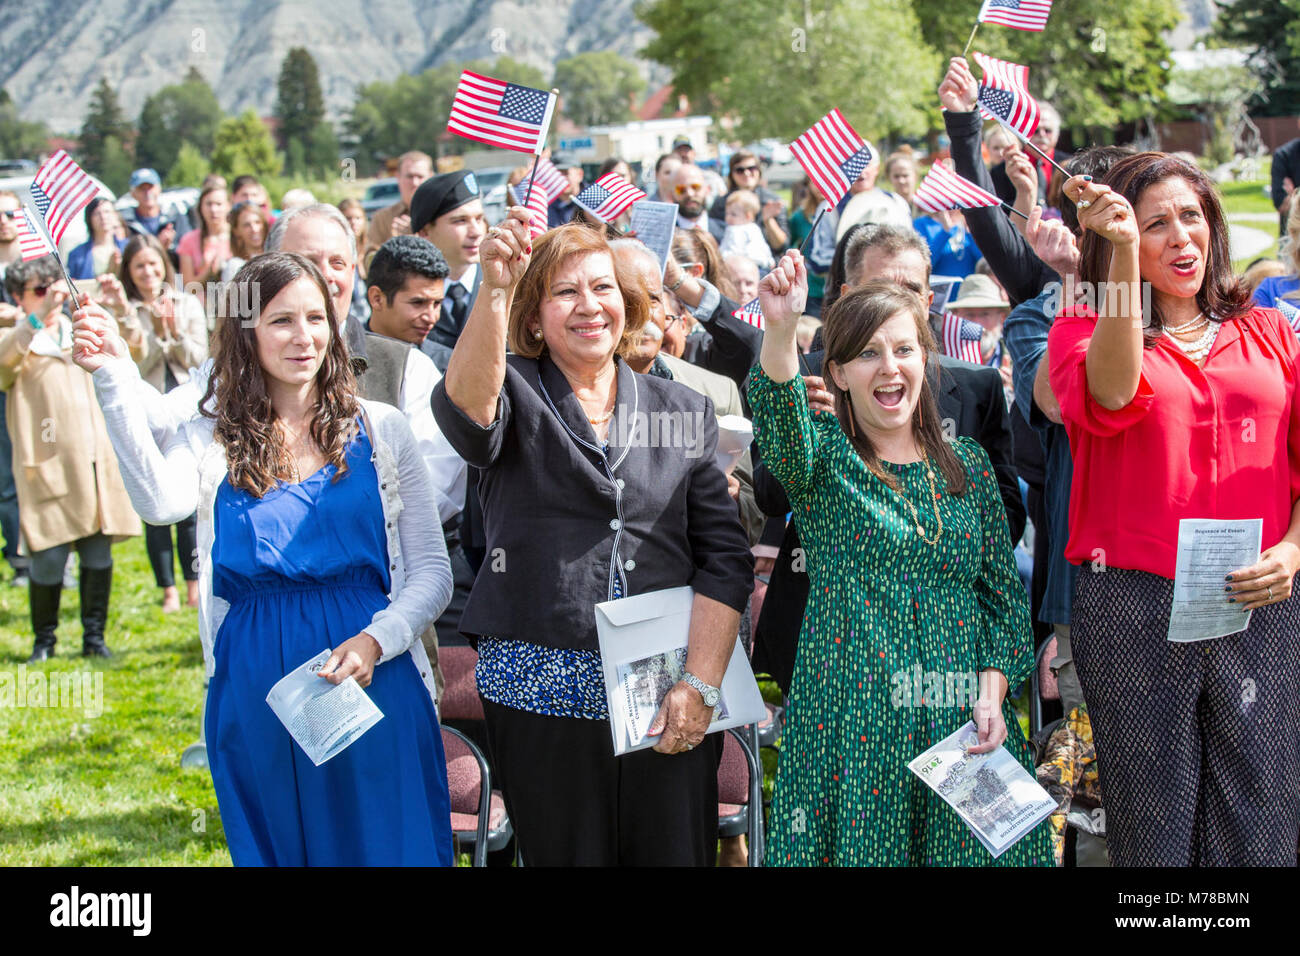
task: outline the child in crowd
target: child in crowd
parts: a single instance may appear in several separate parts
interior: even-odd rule
[[[750,190],[735,190],[726,197],[725,212],[726,229],[721,245],[721,252],[724,258],[729,254],[736,253],[751,259],[764,274],[773,267],[774,261],[770,248],[756,220],[760,211],[760,204],[757,194]]]

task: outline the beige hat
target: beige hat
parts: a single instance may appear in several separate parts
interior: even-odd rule
[[[997,285],[990,277],[974,272],[961,282],[959,297],[946,303],[946,310],[1004,308],[1010,310],[1011,304],[1003,298]]]

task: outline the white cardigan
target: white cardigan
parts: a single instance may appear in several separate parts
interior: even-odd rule
[[[214,641],[230,605],[212,593],[212,554],[216,492],[228,474],[223,446],[214,441],[215,420],[199,416],[181,423],[160,451],[150,427],[150,413],[141,401],[141,381],[135,363],[123,359],[110,361],[93,374],[95,388],[131,503],[144,520],[155,525],[172,525],[197,510],[200,597],[199,623],[207,676],[214,674]],[[452,597],[453,581],[443,536],[429,518],[438,512],[427,469],[404,414],[386,404],[359,399],[371,427],[372,458],[378,477],[386,532],[391,586],[389,606],[377,612],[365,630],[374,637],[382,649],[381,664],[405,652],[411,655],[432,697],[434,693],[433,672],[419,636],[437,619]]]

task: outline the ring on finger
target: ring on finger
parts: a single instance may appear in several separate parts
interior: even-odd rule
[[[1076,204],[1078,209],[1086,209],[1090,207],[1091,201],[1084,199],[1080,199]]]
[[[1270,602],[1273,600],[1273,596],[1271,586],[1267,588],[1268,595],[1266,600]]]

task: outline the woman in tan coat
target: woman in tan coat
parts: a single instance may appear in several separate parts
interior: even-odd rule
[[[64,565],[74,543],[79,553],[84,656],[111,656],[103,636],[112,579],[112,540],[140,533],[140,522],[129,502],[89,376],[71,361],[72,325],[61,313],[69,294],[53,256],[11,265],[5,276],[6,286],[25,316],[0,334],[0,387],[8,392],[7,423],[12,442],[23,548],[31,555],[30,586],[34,649],[29,662],[39,662],[53,655]]]

